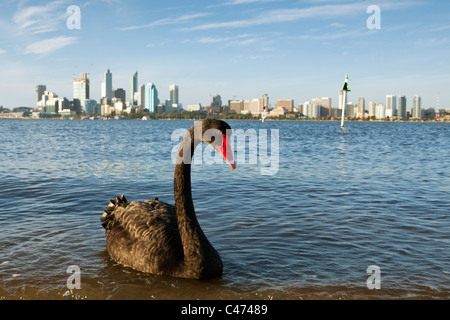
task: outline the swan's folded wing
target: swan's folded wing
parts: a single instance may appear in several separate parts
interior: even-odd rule
[[[110,221],[105,228],[107,235],[107,247],[110,254],[116,261],[142,271],[157,273],[161,270],[176,267],[167,265],[182,260],[183,252],[176,219],[175,206],[156,200],[150,200],[143,202],[130,202],[120,204],[119,200],[112,211],[106,216],[113,219],[105,219]]]

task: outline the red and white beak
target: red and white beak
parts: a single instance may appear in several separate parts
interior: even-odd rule
[[[223,141],[222,146],[220,146],[217,148],[218,152],[222,155],[226,162],[229,164],[233,171],[236,169],[236,162],[234,161],[233,152],[231,148],[231,146],[229,142],[226,134],[223,134]]]

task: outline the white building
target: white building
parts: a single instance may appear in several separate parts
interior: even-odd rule
[[[201,109],[201,104],[191,104],[187,106],[189,112],[196,111],[200,111]]]
[[[179,89],[178,85],[174,84],[172,84],[169,89],[170,91],[170,100],[171,100],[173,104],[179,104]]]
[[[384,104],[379,103],[376,105],[375,114],[376,119],[385,119],[386,117],[386,108]]]
[[[386,110],[385,117],[389,117],[391,118],[395,115],[397,114],[396,107],[396,95],[387,95],[386,98]]]

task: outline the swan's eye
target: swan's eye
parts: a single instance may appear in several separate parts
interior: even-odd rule
[[[222,144],[222,134],[219,130],[215,129],[210,129],[206,131],[203,136],[203,141],[208,144],[210,144],[212,147],[216,148]]]

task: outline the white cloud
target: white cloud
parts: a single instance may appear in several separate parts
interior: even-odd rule
[[[360,15],[364,17],[367,15],[366,9],[371,2],[365,1],[363,2],[356,2],[340,4],[328,4],[303,8],[277,9],[271,10],[267,10],[256,16],[245,19],[221,22],[208,23],[188,28],[182,29],[186,31],[209,30],[223,28],[237,28],[254,26],[288,22],[311,18],[322,19],[347,18],[351,16]],[[424,2],[413,1],[407,2],[405,1],[394,3],[384,1],[379,3],[383,11],[404,9],[408,7],[422,4]]]
[[[164,18],[148,24],[132,26],[128,27],[119,28],[120,31],[127,31],[154,27],[164,25],[176,24],[188,22],[194,19],[206,16],[209,13],[196,13],[194,14],[187,14],[174,18]]]
[[[4,54],[8,52],[7,51],[3,49],[0,48],[0,54]]]
[[[45,55],[66,47],[66,46],[74,44],[78,42],[78,38],[74,37],[66,37],[62,36],[60,37],[52,38],[36,42],[31,44],[26,47],[23,53],[28,54],[32,54]]]
[[[247,4],[260,3],[276,2],[285,1],[283,0],[231,0],[233,1],[224,2],[220,4],[210,6],[207,8],[211,8],[224,6],[243,5]]]
[[[52,1],[43,6],[36,6],[22,7],[17,10],[13,16],[12,20],[16,25],[21,33],[31,33],[33,34],[50,32],[58,30],[64,26],[62,23],[67,17],[66,9],[68,4],[67,1]]]

